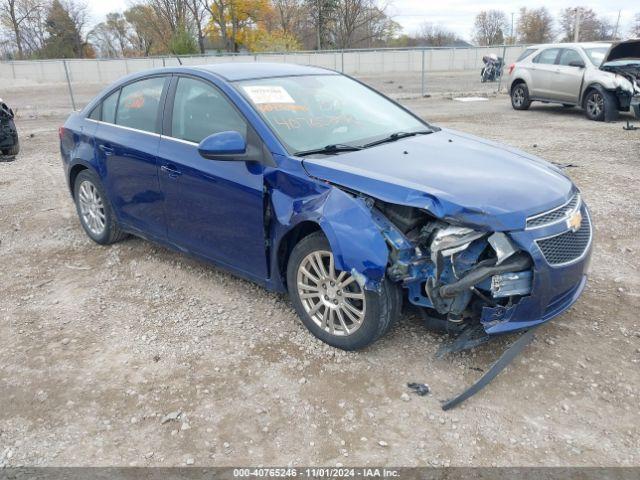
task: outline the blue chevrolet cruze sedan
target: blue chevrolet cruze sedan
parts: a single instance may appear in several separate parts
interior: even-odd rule
[[[529,154],[476,137],[429,124],[368,86],[331,70],[285,64],[235,63],[153,70],[128,76],[107,88],[80,112],[71,115],[59,132],[65,174],[82,226],[89,237],[99,244],[110,244],[132,234],[201,258],[274,291],[287,291],[303,323],[314,335],[330,345],[349,350],[365,347],[387,332],[407,301],[423,310],[428,317],[450,326],[482,328],[489,335],[533,327],[562,313],[574,303],[584,289],[592,241],[590,214],[577,188],[558,168]]]

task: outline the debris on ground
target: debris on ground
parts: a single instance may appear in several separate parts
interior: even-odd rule
[[[426,396],[430,391],[430,390],[429,386],[423,383],[422,383],[411,382],[407,384],[407,387],[413,391],[415,393],[420,396]]]
[[[161,421],[161,425],[171,421],[177,421],[181,415],[182,413],[181,411],[177,410],[172,412],[171,412],[164,416]]]

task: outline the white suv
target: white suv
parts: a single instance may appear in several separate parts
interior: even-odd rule
[[[606,43],[565,43],[540,45],[527,48],[508,69],[509,79],[508,85],[513,108],[519,110],[527,110],[533,101],[562,103],[565,107],[582,106],[588,118],[597,121],[609,121],[617,119],[619,111],[633,110],[637,118],[640,118],[640,40],[631,40],[614,44]]]

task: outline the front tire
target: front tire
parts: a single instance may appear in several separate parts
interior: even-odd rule
[[[99,178],[92,170],[84,169],[77,175],[74,185],[74,199],[81,224],[87,235],[95,242],[104,245],[111,244],[124,239],[128,235],[120,228],[105,191]]]
[[[320,231],[303,238],[293,249],[287,267],[287,283],[290,297],[297,312],[303,323],[312,334],[329,345],[345,350],[356,350],[368,346],[388,331],[399,314],[401,303],[400,291],[397,286],[385,279],[379,292],[364,289],[350,273],[337,270],[334,264],[333,254],[326,238]]]
[[[617,119],[619,115],[616,99],[612,93],[599,88],[594,88],[587,93],[584,102],[584,108],[587,118],[594,121],[613,121]]]
[[[531,106],[531,102],[527,85],[524,83],[519,83],[512,87],[511,94],[511,99],[512,107],[516,110],[526,110]]]

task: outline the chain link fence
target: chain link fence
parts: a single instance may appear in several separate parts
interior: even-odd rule
[[[80,109],[103,88],[125,75],[154,68],[179,65],[189,66],[227,62],[278,62],[311,65],[336,70],[352,76],[397,99],[433,95],[468,96],[487,95],[499,91],[500,81],[483,83],[480,76],[484,56],[491,54],[504,58],[505,68],[517,58],[527,46],[496,46],[492,47],[386,49],[319,51],[282,53],[236,54],[193,56],[171,57],[158,57],[111,59],[84,59],[0,62],[0,97],[4,97],[21,116],[64,115],[70,111]]]

